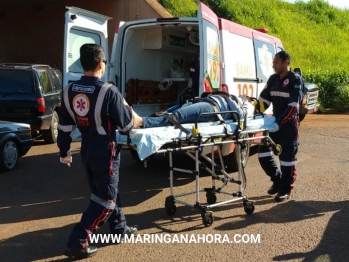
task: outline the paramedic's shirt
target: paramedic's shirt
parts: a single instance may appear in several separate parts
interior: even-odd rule
[[[60,109],[58,145],[60,149],[60,153],[61,157],[65,157],[70,147],[71,140],[70,133],[77,126],[82,136],[82,147],[87,146],[88,142],[97,140],[104,144],[116,140],[115,130],[118,129],[121,134],[128,134],[133,127],[132,114],[131,110],[124,105],[122,96],[115,86],[106,84],[97,77],[82,76],[80,80],[64,89],[63,94],[62,105]]]
[[[273,105],[273,113],[276,119],[276,123],[280,126],[285,124],[289,122],[295,118],[298,114],[303,94],[302,93],[302,82],[299,76],[291,71],[284,78],[280,79],[279,75],[275,74],[271,76],[268,80],[267,84],[260,94],[259,100],[261,100],[269,105],[272,103]]]

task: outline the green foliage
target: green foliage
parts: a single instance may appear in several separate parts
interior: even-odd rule
[[[270,34],[282,39],[285,49],[292,54],[292,68],[301,67],[307,82],[316,82],[320,87],[320,102],[323,108],[331,108],[337,111],[349,111],[349,33],[349,10],[341,10],[331,6],[324,0],[311,0],[307,3],[299,1],[294,4],[288,3],[281,0],[204,0],[203,2],[216,12],[219,17],[228,19],[251,28],[267,28]],[[196,5],[193,0],[158,0],[173,16],[195,16]]]
[[[307,74],[306,79],[307,77],[308,82],[318,83],[320,91],[319,94],[319,101],[323,109],[324,108],[328,108],[335,112],[349,112],[349,74],[345,71],[314,71]]]
[[[177,17],[195,17],[196,15],[196,11],[198,8],[197,4],[192,0],[159,0],[158,2],[163,5],[172,16]]]

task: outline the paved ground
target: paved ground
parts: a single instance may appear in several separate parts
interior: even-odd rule
[[[260,244],[231,243],[212,244],[151,244],[145,243],[114,245],[99,244],[99,253],[88,261],[233,261],[348,261],[349,253],[349,231],[348,220],[349,216],[348,183],[349,157],[349,115],[311,115],[302,122],[299,159],[297,169],[299,174],[291,200],[285,203],[276,203],[265,193],[270,184],[259,166],[255,150],[253,150],[246,169],[248,184],[245,194],[256,202],[256,211],[251,217],[245,214],[241,204],[231,204],[214,208],[215,223],[210,227],[203,227],[199,211],[178,204],[177,214],[173,217],[167,217],[164,208],[164,200],[169,194],[168,161],[166,156],[158,155],[153,163],[146,169],[134,162],[127,152],[123,153],[120,186],[124,208],[129,224],[138,224],[142,230],[141,234],[166,233],[173,234],[219,234],[223,237],[226,233],[231,240],[237,234],[260,234]],[[74,142],[74,161],[71,169],[61,165],[58,160],[56,145],[43,145],[41,141],[37,141],[26,157],[21,159],[15,172],[0,173],[0,261],[66,261],[65,257],[61,255],[72,227],[78,221],[89,200],[89,190],[82,171],[78,151],[80,144]],[[195,181],[191,175],[178,173],[175,176],[176,192],[195,190]],[[191,162],[179,154],[175,161],[182,166],[193,166]],[[202,185],[210,186],[210,176],[205,176],[201,179]],[[237,188],[231,184],[227,189],[233,191]],[[225,196],[218,195],[218,200],[229,199]],[[107,226],[98,232],[107,233]]]

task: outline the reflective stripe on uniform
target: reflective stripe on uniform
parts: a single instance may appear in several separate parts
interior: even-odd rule
[[[290,94],[285,92],[276,91],[272,91],[270,92],[271,96],[285,97],[286,98],[290,97]]]
[[[270,105],[270,101],[267,100],[261,97],[260,96],[259,100],[264,102],[269,105]]]
[[[105,135],[107,134],[105,130],[102,125],[101,115],[101,111],[102,107],[106,92],[110,88],[111,84],[105,83],[101,88],[101,89],[98,95],[96,103],[94,115],[95,119],[96,128],[99,135]]]
[[[290,161],[292,162],[284,161],[280,161],[280,164],[283,166],[295,166],[297,162],[298,161]]]
[[[120,132],[124,132],[128,131],[132,126],[133,128],[133,120],[131,120],[131,121],[127,126],[122,129],[119,127],[118,128],[119,133]]]
[[[288,106],[297,107],[295,108],[299,109],[299,103],[297,102],[291,102],[293,103],[289,103]]]
[[[114,201],[109,202],[99,197],[94,194],[91,194],[91,198],[90,199],[95,202],[108,209],[109,209],[113,210],[115,208],[116,204]]]
[[[76,124],[75,117],[75,116],[70,107],[68,93],[69,87],[73,84],[69,84],[71,85],[66,86],[63,91],[63,98],[65,105],[66,108],[71,117]]]
[[[74,126],[72,125],[64,125],[58,124],[58,129],[64,132],[71,132],[75,130],[76,128],[75,124]]]
[[[264,153],[259,153],[258,156],[260,158],[266,157],[273,156],[272,152],[262,152]]]

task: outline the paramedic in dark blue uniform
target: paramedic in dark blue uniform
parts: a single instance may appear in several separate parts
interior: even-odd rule
[[[118,187],[119,178],[120,152],[115,139],[115,130],[118,129],[121,133],[126,134],[133,128],[132,112],[115,86],[107,84],[100,80],[106,69],[106,62],[103,48],[94,44],[84,44],[80,49],[80,61],[85,73],[78,82],[68,85],[63,92],[63,101],[60,112],[57,143],[60,150],[60,161],[70,166],[72,159],[70,151],[70,146],[72,139],[70,135],[76,126],[81,133],[82,139],[80,152],[88,182],[92,192],[89,205],[83,214],[79,223],[75,225],[67,244],[65,254],[72,258],[83,258],[91,256],[96,252],[98,248],[88,245],[89,235],[93,233],[106,222],[108,222],[111,233],[120,235],[136,233],[137,227],[126,227],[126,219],[120,207],[120,203]]]
[[[292,188],[297,176],[296,169],[298,146],[299,110],[303,95],[303,82],[300,76],[291,71],[289,66],[291,59],[289,53],[285,51],[281,51],[275,55],[273,62],[273,67],[276,73],[270,77],[263,91],[261,93],[259,99],[268,105],[273,104],[273,113],[276,119],[270,135],[274,142],[282,145],[282,151],[279,157],[281,169],[279,169],[275,161],[270,147],[266,146],[260,146],[258,154],[260,163],[263,169],[273,182],[272,187],[268,190],[268,194],[272,195],[277,194],[275,197],[276,202],[281,202],[289,198]]]

